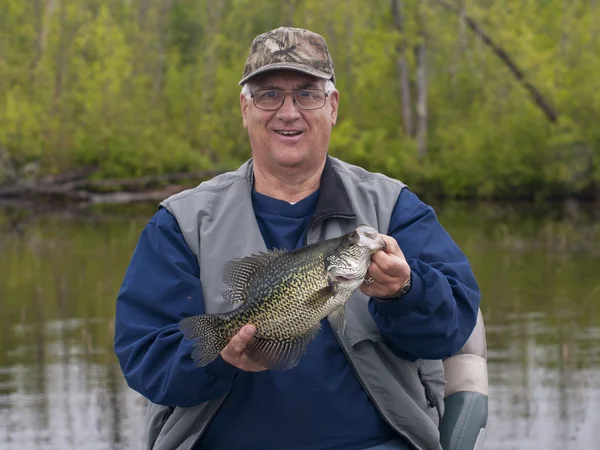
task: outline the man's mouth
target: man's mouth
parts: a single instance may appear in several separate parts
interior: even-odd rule
[[[296,136],[301,134],[304,132],[297,130],[275,130],[276,133],[281,135],[284,136]]]

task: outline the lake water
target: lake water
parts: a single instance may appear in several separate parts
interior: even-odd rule
[[[112,351],[114,299],[140,232],[154,210],[149,205],[138,205],[101,211],[73,210],[49,214],[6,208],[0,210],[0,450],[140,449],[143,422],[144,400],[126,386]],[[486,449],[593,450],[600,446],[600,207],[596,205],[560,204],[543,210],[525,205],[443,203],[436,207],[440,220],[470,258],[483,294],[482,307],[487,329],[490,390],[490,409]]]

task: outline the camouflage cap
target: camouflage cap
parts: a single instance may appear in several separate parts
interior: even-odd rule
[[[243,77],[239,83],[241,85],[258,74],[273,70],[284,69],[294,70],[325,79],[331,79],[335,84],[335,78],[332,59],[328,51],[325,39],[318,34],[304,29],[285,27],[280,27],[274,30],[261,34],[254,39],[245,65]]]

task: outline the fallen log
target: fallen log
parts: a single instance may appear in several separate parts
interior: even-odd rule
[[[224,171],[210,170],[208,171],[186,172],[166,174],[133,178],[110,179],[96,180],[80,180],[65,184],[65,187],[69,189],[85,189],[91,191],[124,190],[140,190],[147,189],[152,186],[175,183],[175,182],[203,180],[214,177]]]
[[[125,203],[161,200],[173,194],[195,185],[204,180],[225,172],[221,170],[215,170],[192,172],[186,172],[131,178],[97,180],[86,178],[95,172],[90,169],[82,169],[81,171],[44,177],[37,180],[18,180],[13,183],[0,186],[0,199],[52,201],[74,203]]]
[[[121,204],[141,202],[159,202],[170,196],[180,192],[186,188],[186,187],[179,185],[171,185],[164,189],[144,192],[116,192],[100,194],[93,194],[89,200],[92,204]]]

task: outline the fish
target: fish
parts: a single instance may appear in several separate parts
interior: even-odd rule
[[[223,281],[229,288],[221,293],[225,301],[240,305],[231,312],[198,315],[185,318],[178,324],[186,339],[194,340],[194,344],[191,356],[197,366],[204,367],[214,360],[237,332],[246,324],[255,325],[256,331],[244,350],[250,359],[271,370],[289,370],[298,364],[309,343],[316,338],[321,326],[321,320],[330,314],[337,315],[343,324],[342,333],[345,329],[345,304],[364,281],[373,254],[385,248],[385,242],[374,227],[361,224],[349,233],[290,251],[277,249],[231,260],[226,263],[223,272]]]

